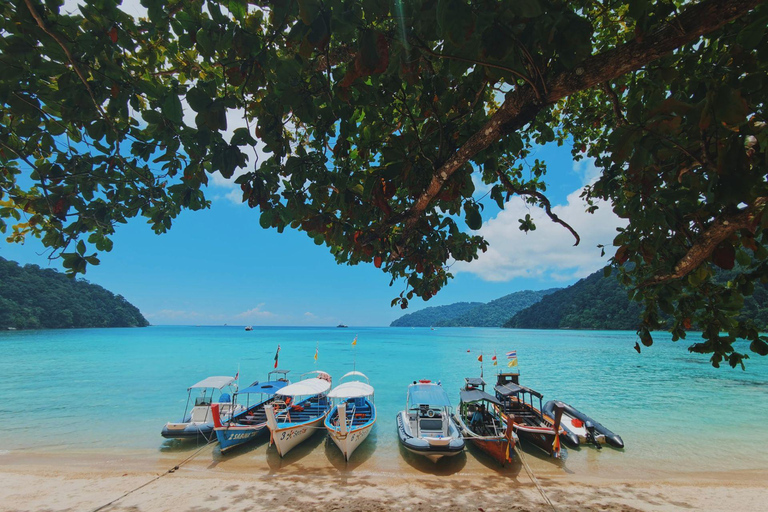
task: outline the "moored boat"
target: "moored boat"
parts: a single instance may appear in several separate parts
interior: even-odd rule
[[[362,372],[352,371],[341,377],[340,384],[328,393],[329,398],[336,401],[336,405],[327,416],[324,423],[330,437],[342,452],[347,462],[355,449],[369,436],[376,420],[376,411],[373,398],[374,390],[369,383],[369,379]],[[365,379],[365,383],[361,380],[350,380],[341,382],[345,379],[356,377]]]
[[[268,380],[264,382],[255,382],[248,387],[237,391],[234,396],[235,403],[245,398],[244,410],[235,415],[228,421],[222,421],[217,418],[218,403],[213,405],[214,430],[220,444],[220,452],[224,453],[255,438],[262,432],[267,430],[265,407],[276,400],[275,394],[290,383],[286,377],[290,370],[275,370],[268,374]],[[250,404],[251,396],[259,395],[260,397],[255,404]]]
[[[553,457],[561,457],[561,436],[566,444],[573,447],[578,446],[578,439],[560,427],[562,410],[555,407],[556,413],[554,418],[544,414],[541,410],[542,395],[536,391],[519,384],[519,373],[500,373],[495,388],[496,397],[502,403],[501,410],[512,422],[514,431],[521,440],[535,445]],[[536,397],[539,401],[539,408],[535,407],[533,402]]]
[[[330,410],[330,402],[326,395],[331,385],[331,377],[326,372],[314,371],[301,376],[317,375],[317,377],[309,377],[284,387],[277,393],[277,399],[265,407],[267,423],[271,436],[271,443],[274,443],[281,457],[285,456],[290,450],[316,432],[322,425]]]
[[[427,380],[423,380],[416,383],[409,385],[406,398],[406,408],[397,415],[397,423],[399,439],[404,448],[413,453],[425,456],[435,462],[446,456],[454,456],[463,451],[465,443],[455,423],[451,417],[451,406],[449,398],[442,386]]]
[[[512,453],[516,444],[517,437],[514,433],[512,424],[501,411],[502,404],[497,398],[484,391],[486,383],[482,378],[466,378],[464,387],[460,393],[460,401],[458,410],[454,417],[463,437],[503,465],[512,461]]]
[[[211,440],[214,434],[214,423],[213,412],[211,407],[214,402],[215,392],[219,392],[218,404],[217,408],[220,420],[225,421],[229,420],[233,414],[244,410],[243,406],[237,407],[232,401],[230,393],[225,393],[223,389],[228,388],[233,393],[235,389],[236,378],[227,376],[211,376],[187,388],[188,394],[187,403],[181,421],[167,423],[162,430],[161,435],[165,438],[198,440],[200,439]],[[200,390],[200,395],[196,397],[191,410],[188,410],[193,390]]]
[[[543,405],[542,411],[546,414],[552,415],[556,404],[559,403],[563,410],[561,427],[578,438],[580,442],[593,445],[600,450],[602,444],[608,444],[616,448],[624,448],[624,443],[621,437],[590,417],[571,406],[561,402],[549,401]]]

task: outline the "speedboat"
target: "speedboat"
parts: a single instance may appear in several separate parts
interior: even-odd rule
[[[231,393],[236,389],[235,384],[237,378],[228,376],[211,376],[189,387],[187,403],[181,421],[167,423],[162,430],[161,434],[164,438],[204,440],[210,441],[214,434],[214,415],[212,409],[215,394],[218,390],[218,405],[217,409],[220,421],[228,421],[233,414],[242,411],[244,407],[234,405],[230,393],[223,392],[226,387]],[[200,390],[200,395],[196,396],[191,411],[189,407],[193,390]]]
[[[401,444],[410,452],[424,456],[435,462],[446,456],[454,456],[463,451],[465,443],[456,425],[451,417],[451,404],[447,394],[440,384],[433,383],[428,380],[422,380],[417,383],[409,385],[406,398],[406,408],[397,415],[397,421],[398,433]]]
[[[268,374],[268,380],[264,382],[255,382],[248,387],[238,390],[234,397],[235,404],[244,397],[246,401],[243,411],[238,413],[229,420],[222,422],[216,412],[219,406],[217,403],[212,405],[214,422],[215,426],[214,430],[220,444],[220,452],[224,453],[253,439],[262,432],[267,430],[265,407],[276,400],[275,394],[290,383],[286,377],[290,370],[275,370]],[[250,403],[251,397],[256,395],[260,397],[254,405]]]
[[[331,386],[331,378],[328,373],[320,371],[315,371],[302,375],[303,380],[286,386],[278,391],[276,400],[265,406],[266,419],[271,435],[270,443],[274,443],[282,458],[294,447],[311,436],[323,423],[330,410],[330,402],[326,394]],[[306,377],[309,375],[316,375],[316,377]]]
[[[578,446],[578,438],[569,434],[561,426],[562,409],[556,406],[554,418],[541,411],[542,394],[524,386],[519,385],[519,373],[500,373],[495,388],[496,397],[502,405],[500,409],[509,419],[512,423],[514,431],[521,440],[531,443],[555,458],[559,458],[561,454],[561,438],[567,445],[574,447]],[[535,397],[539,400],[539,408],[535,407],[533,401]]]
[[[369,379],[362,372],[352,371],[341,377],[340,384],[328,393],[328,397],[336,402],[336,406],[326,418],[324,423],[330,437],[343,453],[346,461],[348,461],[353,452],[368,436],[371,431],[376,420],[376,412],[373,399],[374,389],[369,383]],[[355,377],[366,380],[350,380],[346,382],[341,382],[345,379]]]
[[[469,441],[503,465],[512,461],[511,457],[518,438],[514,433],[512,423],[501,411],[501,402],[495,397],[484,391],[486,383],[482,378],[466,378],[464,388],[460,393],[459,409],[454,418],[464,438]]]
[[[556,406],[558,403],[563,410],[561,427],[578,438],[580,442],[593,445],[598,449],[602,448],[602,444],[608,444],[616,448],[624,448],[624,443],[621,437],[590,417],[571,406],[561,402],[549,401],[543,405],[542,411],[546,414],[553,415]]]

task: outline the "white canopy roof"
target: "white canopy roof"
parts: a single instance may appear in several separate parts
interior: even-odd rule
[[[370,381],[369,380],[367,376],[361,372],[357,371],[351,371],[344,375],[338,380],[343,380],[348,377],[353,376],[358,376],[362,377],[368,382]]]
[[[285,386],[276,393],[283,396],[308,396],[326,392],[330,389],[331,383],[326,380],[318,378],[310,378]]]
[[[338,385],[327,395],[332,398],[350,398],[370,396],[374,394],[374,388],[369,384],[359,381],[351,381]]]
[[[208,388],[221,389],[229,385],[236,380],[234,377],[226,376],[212,376],[206,378],[199,382],[189,387],[188,389],[203,388]]]

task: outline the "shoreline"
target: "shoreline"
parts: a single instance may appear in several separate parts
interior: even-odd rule
[[[395,466],[382,468],[371,458],[351,467],[308,454],[282,460],[274,451],[263,446],[230,458],[217,457],[218,447],[209,444],[198,450],[154,454],[120,453],[72,453],[0,452],[0,510],[14,512],[129,510],[136,512],[166,510],[198,512],[218,510],[268,510],[275,512],[298,510],[336,510],[385,511],[394,510],[539,511],[552,510],[518,461],[503,469],[468,452],[462,460],[436,464],[418,459],[396,461]],[[631,477],[602,469],[591,473],[569,473],[566,468],[525,455],[544,491],[557,510],[624,511],[738,510],[748,512],[762,510],[768,495],[765,483],[768,469],[642,473]]]

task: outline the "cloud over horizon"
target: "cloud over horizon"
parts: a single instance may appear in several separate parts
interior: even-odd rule
[[[575,239],[564,227],[550,220],[543,209],[526,204],[521,197],[513,197],[496,217],[486,221],[478,232],[490,243],[486,253],[480,253],[478,259],[472,262],[458,262],[452,267],[455,273],[471,273],[488,282],[504,282],[519,278],[541,278],[560,282],[585,277],[608,263],[608,256],[601,257],[598,244],[610,246],[617,233],[615,228],[627,224],[613,213],[608,202],[598,202],[599,209],[593,214],[586,213],[587,206],[581,196],[583,188],[568,194],[567,204],[554,206],[552,210],[559,217],[570,224],[581,237],[580,245],[573,247]],[[519,225],[518,219],[524,218],[529,213],[536,223],[536,230],[526,234],[518,229]],[[589,172],[585,165],[584,172]]]

